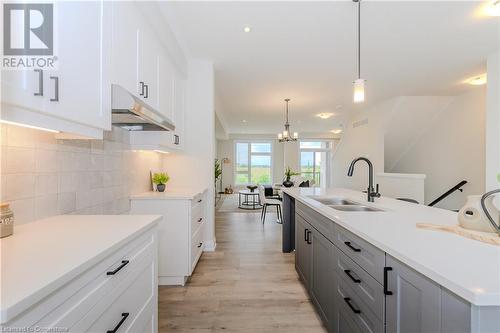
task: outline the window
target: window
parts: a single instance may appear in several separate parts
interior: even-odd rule
[[[271,184],[272,174],[272,142],[235,142],[235,149],[236,162],[235,171],[235,185],[258,184]]]
[[[330,155],[332,142],[328,141],[300,141],[300,170],[301,176],[307,179],[313,180],[315,185],[320,186],[328,186],[330,166]]]

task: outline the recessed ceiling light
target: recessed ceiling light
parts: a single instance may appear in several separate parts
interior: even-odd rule
[[[251,32],[252,28],[249,26],[245,26],[243,29],[244,32],[247,33]]]
[[[331,130],[330,132],[335,134],[339,134],[342,133],[342,129],[334,129],[336,130]]]
[[[322,119],[328,119],[332,117],[333,115],[334,117],[334,113],[324,112],[326,113],[322,113],[316,114],[316,117],[318,117]]]
[[[486,15],[491,16],[500,16],[500,0],[491,0],[486,6],[484,9]]]
[[[466,82],[471,85],[483,85],[487,83],[487,77],[486,73],[480,75],[467,79]]]
[[[246,120],[242,120],[243,123],[246,123],[248,121]]]

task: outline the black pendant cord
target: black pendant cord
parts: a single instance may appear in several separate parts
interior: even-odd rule
[[[358,49],[358,55],[357,53],[358,59],[358,79],[362,78],[361,77],[361,32],[361,0],[357,0],[358,4]]]

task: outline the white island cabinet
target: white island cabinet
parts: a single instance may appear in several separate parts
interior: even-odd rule
[[[15,227],[14,235],[0,240],[2,273],[1,287],[0,330],[7,332],[110,332],[157,332],[157,223],[161,217],[153,215],[132,216],[128,215],[91,216],[79,215],[65,215],[50,218]]]
[[[48,8],[45,10],[53,12],[54,34],[53,33],[54,47],[53,55],[56,59],[53,67],[2,70],[2,120],[50,129],[93,138],[102,138],[102,131],[111,129],[111,90],[109,81],[111,28],[110,21],[112,4],[104,1],[92,1],[64,2],[54,2],[52,9]]]
[[[159,239],[158,268],[159,285],[184,285],[194,270],[204,248],[204,232],[207,216],[207,209],[206,202],[207,190],[167,190],[163,192],[148,192],[131,197],[131,214],[160,214],[164,216],[159,225],[158,237]]]

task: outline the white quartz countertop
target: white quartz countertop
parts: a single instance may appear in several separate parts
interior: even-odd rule
[[[203,193],[206,189],[201,189],[179,188],[166,188],[164,192],[156,192],[150,191],[137,194],[131,196],[130,198],[134,200],[157,200],[161,199],[170,200],[190,200],[198,195]]]
[[[288,188],[283,191],[298,200],[402,262],[476,306],[500,306],[500,247],[465,238],[451,233],[416,228],[416,223],[428,223],[446,225],[458,224],[456,212],[406,202],[384,197],[376,198],[374,203],[367,202],[365,193],[345,189],[329,188]],[[368,206],[372,206],[386,210],[382,212],[349,212],[335,210],[314,200],[310,196],[335,197],[346,198]]]
[[[0,239],[1,290],[0,295],[0,323],[5,323],[80,274],[140,234],[155,226],[160,219],[161,215],[61,215],[14,227],[14,235]]]

